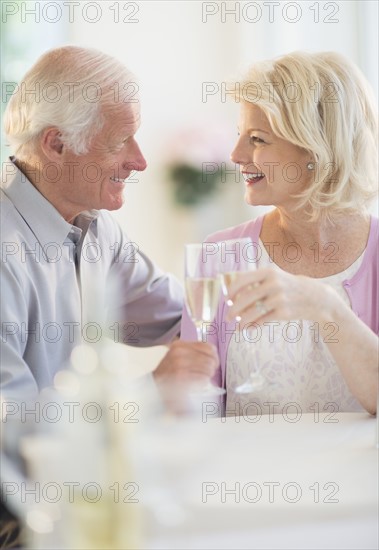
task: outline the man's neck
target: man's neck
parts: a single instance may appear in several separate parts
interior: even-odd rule
[[[54,182],[54,186],[44,177],[45,167],[48,164],[41,159],[34,158],[27,161],[21,159],[13,158],[14,163],[30,182],[54,207],[67,222],[72,223],[80,212],[64,206],[58,194],[59,188],[59,182]]]

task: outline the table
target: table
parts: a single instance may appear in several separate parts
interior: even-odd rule
[[[163,484],[168,482],[173,489],[173,498],[179,503],[184,514],[183,520],[175,525],[163,525],[150,512],[145,519],[146,529],[145,545],[149,550],[192,549],[302,549],[376,549],[378,545],[378,504],[377,419],[365,413],[340,413],[334,414],[313,412],[291,415],[283,413],[250,417],[204,418],[156,431],[156,442],[168,461]],[[150,438],[151,452],[153,456],[158,448]]]

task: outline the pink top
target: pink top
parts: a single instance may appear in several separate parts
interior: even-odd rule
[[[349,297],[352,309],[361,320],[377,334],[379,334],[379,316],[378,289],[379,285],[378,244],[379,220],[372,216],[368,241],[361,266],[352,278],[343,281],[343,285]],[[225,322],[225,302],[221,300],[214,322],[209,327],[207,341],[213,344],[217,347],[220,359],[220,368],[214,378],[214,382],[224,387],[225,383],[226,361],[229,342],[235,330],[235,321]],[[207,238],[205,242],[217,242],[237,238],[250,237],[255,244],[259,247],[259,238],[264,217],[263,215],[255,220],[214,233]],[[187,341],[196,340],[196,329],[184,308],[181,329],[181,338]]]

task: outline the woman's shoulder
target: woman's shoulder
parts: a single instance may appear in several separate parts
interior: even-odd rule
[[[377,216],[371,215],[370,218],[371,222],[370,227],[370,232],[374,233],[374,234],[378,231],[379,227],[379,219]]]
[[[250,237],[253,242],[258,242],[264,216],[262,215],[255,219],[243,223],[236,226],[232,226],[218,231],[207,236],[206,241],[209,242],[217,242],[232,239],[236,239],[246,237]]]
[[[367,263],[374,262],[377,270],[378,243],[379,231],[379,220],[376,216],[372,215],[370,217],[370,228],[363,264],[366,265]]]

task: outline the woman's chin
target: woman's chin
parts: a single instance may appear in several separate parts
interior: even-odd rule
[[[247,205],[252,206],[258,206],[262,204],[261,201],[258,200],[249,193],[247,191],[245,194],[245,201]]]

